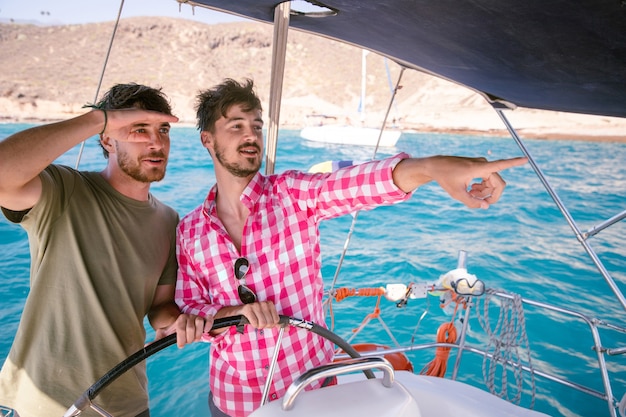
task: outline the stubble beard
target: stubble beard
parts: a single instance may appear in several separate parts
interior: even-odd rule
[[[234,176],[242,178],[246,178],[252,176],[258,172],[260,168],[261,164],[256,158],[245,158],[250,162],[246,165],[250,165],[249,167],[245,167],[238,163],[231,163],[227,161],[222,150],[216,145],[214,147],[215,157],[218,163],[224,167],[228,172]]]
[[[127,153],[117,151],[117,155],[118,167],[127,175],[137,181],[144,183],[149,183],[161,181],[165,175],[165,168],[162,169],[157,167],[151,168],[147,171],[142,170],[141,163],[141,157],[134,161],[132,159]],[[149,157],[161,158],[165,158],[165,155],[161,152],[150,153]]]

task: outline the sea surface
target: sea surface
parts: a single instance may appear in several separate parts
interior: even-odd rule
[[[508,186],[500,202],[487,210],[470,210],[448,197],[436,184],[424,185],[405,203],[359,213],[335,287],[379,287],[390,283],[433,282],[457,265],[459,250],[467,251],[467,270],[485,282],[488,288],[499,289],[537,301],[569,309],[621,326],[626,323],[624,310],[529,165],[502,172]],[[527,147],[583,232],[626,209],[626,144],[573,141],[526,140]],[[525,319],[533,366],[598,390],[603,390],[589,327],[579,320],[526,306]],[[148,359],[152,416],[208,416],[208,344],[199,343],[180,350],[173,346]],[[173,127],[171,158],[165,180],[153,187],[153,194],[183,215],[201,202],[214,182],[210,157],[201,145],[195,128]],[[25,232],[2,217],[0,224],[0,311],[3,334],[0,340],[0,361],[7,356],[29,288],[29,251]],[[483,157],[494,159],[521,156],[521,152],[512,139],[440,134],[404,133],[395,148],[379,150],[377,158],[404,151],[416,156],[447,154]],[[434,343],[439,325],[451,320],[450,311],[439,306],[438,297],[410,300],[404,309],[383,298],[380,305],[382,322],[391,328],[394,339],[402,343]],[[366,160],[374,157],[372,148],[314,144],[300,139],[297,131],[283,130],[279,136],[276,172],[291,169],[305,170],[319,162],[331,160]],[[608,416],[607,403],[537,376],[534,409],[555,416]],[[626,223],[622,221],[591,239],[592,246],[622,292],[626,287]],[[346,216],[325,222],[321,226],[325,283],[331,284],[354,217]],[[352,298],[333,304],[334,331],[345,339],[375,307],[375,298]],[[620,400],[626,391],[626,355],[606,358],[615,397]],[[465,354],[458,378],[478,386],[482,378],[482,359],[479,355]],[[80,169],[99,170],[106,164],[94,137],[88,140],[80,160]],[[353,342],[372,341],[394,345],[379,320],[373,319]],[[601,330],[602,344],[608,348],[626,347],[626,336],[617,332]],[[433,350],[409,355],[417,372],[435,357]],[[0,139],[30,125],[4,124],[0,126]],[[78,146],[59,159],[60,163],[76,166]],[[531,405],[531,383],[525,382],[521,405]],[[479,339],[480,322],[470,319],[470,333]],[[455,355],[450,356],[448,368],[454,364]],[[148,339],[155,334],[148,328]]]

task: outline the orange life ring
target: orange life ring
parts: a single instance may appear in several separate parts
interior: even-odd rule
[[[382,356],[389,361],[395,370],[403,370],[413,372],[413,365],[404,352],[397,352],[393,353],[389,353]],[[351,346],[358,352],[371,352],[382,351],[391,349],[391,347],[385,345],[373,343],[358,343]],[[336,363],[339,360],[335,360]]]

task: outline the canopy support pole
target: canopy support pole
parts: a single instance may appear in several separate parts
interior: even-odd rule
[[[510,134],[529,161],[529,163],[568,223],[573,231],[577,239],[581,244],[601,274],[604,278],[622,306],[626,311],[626,299],[614,280],[587,240],[588,233],[582,233],[575,221],[563,203],[538,166],[528,150],[509,121],[504,114],[502,109],[494,106],[494,109],[505,125]],[[621,215],[615,218],[622,219]]]
[[[274,18],[274,30],[272,54],[272,64],[270,90],[269,117],[269,123],[266,147],[266,166],[265,171],[268,175],[274,173],[275,167],[281,101],[284,76],[288,32],[290,17],[290,2],[286,1],[278,4],[275,9]]]

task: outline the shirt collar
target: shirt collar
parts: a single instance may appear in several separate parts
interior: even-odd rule
[[[265,181],[265,177],[258,171],[253,177],[244,190],[240,199],[241,202],[250,210],[259,199],[263,190]]]
[[[215,215],[215,210],[216,202],[215,198],[217,193],[217,184],[215,184],[210,190],[207,196],[202,205],[202,212],[204,216],[209,218]]]
[[[265,181],[265,177],[259,172],[257,172],[243,191],[240,200],[248,209],[251,209],[261,196]],[[202,212],[207,217],[215,216],[215,212],[217,189],[217,183],[210,190],[202,206]]]

